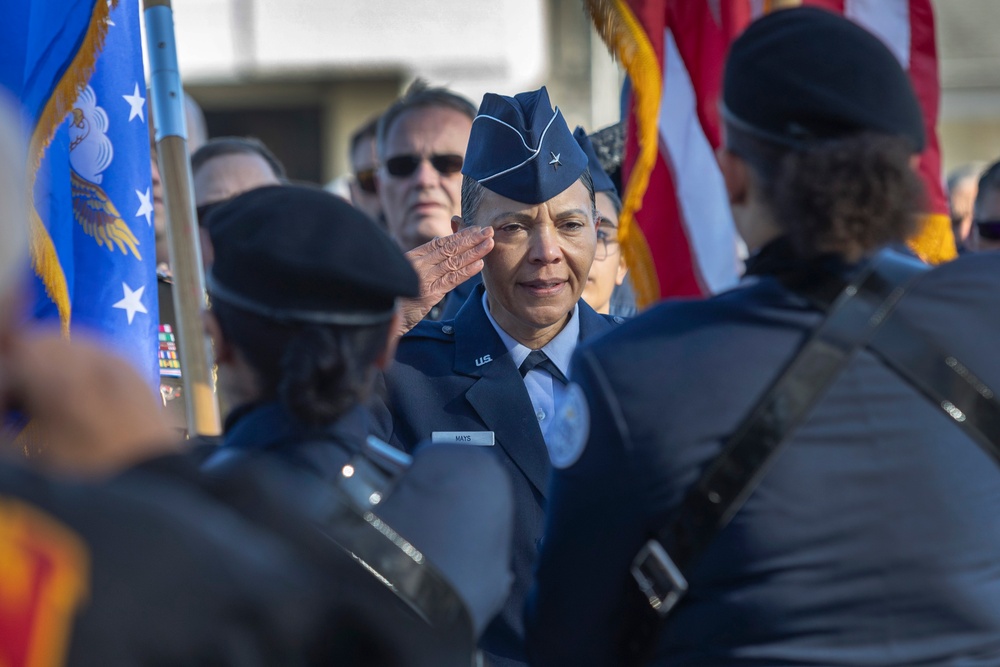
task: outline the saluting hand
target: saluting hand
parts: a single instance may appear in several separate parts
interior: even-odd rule
[[[449,236],[437,238],[410,251],[406,255],[420,278],[421,296],[415,299],[404,299],[400,301],[400,312],[402,320],[398,335],[405,334],[424,318],[431,309],[453,289],[481,271],[484,265],[483,259],[493,248],[493,228],[489,226],[471,226]]]
[[[39,439],[40,453],[37,462],[51,470],[84,477],[110,475],[140,461],[180,450],[181,444],[165,420],[152,390],[129,363],[94,344],[75,339],[72,343],[53,333],[27,330],[18,333],[4,341],[0,390],[6,403],[23,411],[30,420],[34,435]]]

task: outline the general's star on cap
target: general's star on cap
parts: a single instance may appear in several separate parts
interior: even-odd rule
[[[132,95],[123,95],[122,97],[127,101],[130,106],[129,121],[138,116],[141,121],[145,122],[144,113],[145,98],[141,96],[138,83],[135,83],[134,91]]]
[[[128,324],[132,324],[135,314],[138,312],[148,315],[148,311],[141,301],[145,287],[144,285],[133,291],[125,282],[122,282],[124,297],[111,307],[125,310],[127,315]]]
[[[561,154],[557,154],[553,152],[549,152],[552,158],[548,164],[553,166],[557,170],[562,164],[560,160]]]
[[[148,225],[151,225],[151,215],[154,209],[151,201],[150,190],[148,187],[144,192],[138,190],[134,190],[140,201],[140,206],[135,215],[135,217],[145,216]]]

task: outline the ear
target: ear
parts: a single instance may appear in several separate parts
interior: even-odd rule
[[[403,319],[401,312],[397,309],[390,324],[388,337],[383,350],[378,356],[375,361],[376,367],[381,370],[386,370],[394,358],[399,338],[396,334],[401,328]],[[454,227],[456,219],[461,220],[456,216],[452,223]]]
[[[383,188],[381,186],[381,172],[380,168],[376,168],[373,176],[376,189],[375,196],[379,197],[378,198],[381,203],[382,201]]]
[[[744,160],[724,147],[720,147],[716,152],[717,160],[724,179],[730,204],[735,205],[745,204],[748,198],[749,188],[749,179],[748,166]]]
[[[464,224],[464,219],[460,216],[453,216],[451,220],[451,228],[453,233],[457,233],[462,228]]]
[[[198,230],[200,241],[201,258],[204,272],[206,276],[210,271],[211,267],[214,262],[214,248],[212,244],[211,238],[207,228],[199,226]]]
[[[220,365],[223,364],[231,364],[235,358],[235,349],[225,338],[218,320],[210,310],[203,312],[203,320],[206,334],[210,337],[213,342],[213,349],[216,363]]]
[[[622,285],[628,272],[628,268],[624,259],[624,256],[620,260],[616,275],[616,282],[615,284],[619,286]]]

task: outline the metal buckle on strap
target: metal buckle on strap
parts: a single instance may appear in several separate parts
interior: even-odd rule
[[[631,572],[639,587],[653,609],[661,618],[667,616],[674,606],[678,603],[688,590],[688,583],[659,541],[651,538],[640,550],[632,563]]]
[[[347,497],[362,514],[370,510],[388,497],[396,483],[412,462],[412,457],[373,437],[369,437],[359,453],[352,458],[349,463],[342,468],[337,484]]]
[[[403,473],[412,463],[412,456],[373,436],[369,436],[362,447],[362,451],[368,459],[375,463],[388,475],[396,477]]]

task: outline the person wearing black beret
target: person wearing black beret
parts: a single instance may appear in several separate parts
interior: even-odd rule
[[[266,665],[337,665],[341,667],[470,665],[474,645],[471,628],[456,605],[432,629],[399,594],[370,573],[388,573],[382,562],[360,562],[317,527],[316,517],[345,518],[338,486],[265,455],[221,476],[202,472],[188,446],[169,426],[150,381],[95,333],[75,330],[72,338],[24,318],[25,295],[29,293],[29,231],[23,205],[23,148],[18,140],[19,116],[0,98],[0,402],[6,419],[31,422],[15,445],[9,420],[0,439],[0,634],[0,664],[126,667],[161,665],[217,665],[255,667]],[[448,545],[457,520],[472,525],[454,539],[476,538],[476,526],[487,523],[501,541],[510,515],[509,499],[480,489],[504,483],[503,472],[487,455],[466,449],[462,476],[442,465],[441,448],[413,461],[380,509],[379,524],[405,525],[404,509],[414,506],[438,522],[405,546],[406,553],[438,564],[460,594],[492,593],[497,607],[505,593],[470,547]],[[507,567],[506,547],[479,537],[482,549],[495,549],[501,574]],[[445,548],[470,562],[456,566],[436,556]]]
[[[371,511],[418,550],[460,597],[470,616],[469,641],[488,623],[504,601],[510,580],[511,494],[505,472],[486,452],[451,446],[428,447],[412,460],[371,438],[367,402],[379,371],[391,362],[400,318],[396,300],[419,296],[418,276],[398,246],[370,218],[340,198],[316,188],[284,185],[259,188],[238,196],[211,211],[208,224],[216,257],[206,282],[211,305],[206,317],[217,360],[219,389],[233,408],[227,417],[221,445],[201,465],[206,474],[224,477],[249,461],[267,461],[290,471],[290,485],[303,478],[340,488],[363,515]],[[381,573],[389,583],[402,589],[401,582]],[[307,513],[313,511],[307,498],[300,508]],[[368,474],[372,467],[387,473]]]
[[[481,285],[476,286],[453,320],[421,323],[400,340],[395,362],[385,374],[388,409],[379,411],[379,432],[393,444],[412,452],[421,441],[458,442],[490,452],[511,475],[515,494],[514,585],[502,613],[487,630],[479,644],[494,665],[525,665],[522,613],[541,532],[551,454],[557,457],[563,435],[551,429],[555,413],[578,406],[577,394],[567,383],[568,360],[579,341],[611,330],[616,320],[596,313],[581,299],[597,246],[594,188],[586,157],[544,88],[510,97],[487,93],[474,122],[463,170],[462,217],[453,218],[453,229],[492,229],[494,248],[485,258]]]
[[[751,253],[741,285],[706,300],[664,302],[576,352],[570,373],[585,395],[584,408],[559,426],[574,437],[551,479],[546,527],[527,613],[529,655],[533,665],[931,665],[1000,664],[1000,516],[1000,428],[1000,359],[993,344],[1000,329],[1000,256],[966,257],[933,269],[896,250],[914,232],[923,196],[914,166],[925,141],[920,109],[906,73],[878,38],[843,17],[813,7],[777,10],[756,21],[733,43],[726,63],[721,103],[725,139],[719,158],[736,224]]]

